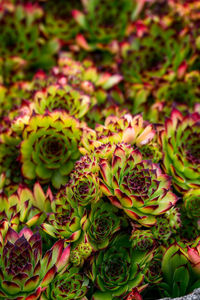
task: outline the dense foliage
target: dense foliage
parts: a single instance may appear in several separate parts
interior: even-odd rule
[[[0,299],[11,300],[75,300],[153,300],[165,297],[176,297],[185,295],[200,287],[200,58],[200,4],[198,0],[189,1],[173,0],[80,0],[66,1],[40,0],[36,1],[14,0],[0,0],[0,253]]]

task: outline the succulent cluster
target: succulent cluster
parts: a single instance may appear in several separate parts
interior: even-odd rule
[[[0,0],[0,206],[0,299],[8,300],[143,300],[153,300],[165,297],[178,297],[190,293],[196,288],[200,288],[200,77],[200,25],[199,1],[153,0],[82,0],[66,1],[40,0],[36,1],[14,0]]]

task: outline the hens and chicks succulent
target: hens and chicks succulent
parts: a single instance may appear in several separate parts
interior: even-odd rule
[[[198,1],[161,0],[157,1],[120,0],[116,2],[107,0],[57,1],[2,1],[0,3],[0,107],[0,299],[31,300],[75,299],[80,300],[126,300],[157,299],[161,297],[177,297],[191,292],[200,286],[200,93],[199,53],[200,49],[199,8]]]

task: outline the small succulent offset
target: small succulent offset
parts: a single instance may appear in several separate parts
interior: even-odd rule
[[[166,120],[165,124],[165,128],[161,134],[161,140],[163,152],[163,163],[167,173],[173,177],[172,183],[179,193],[183,193],[187,191],[192,188],[199,188],[200,170],[200,145],[199,141],[200,137],[200,129],[199,125],[200,119],[200,115],[196,113],[191,114],[184,117],[178,110],[174,109],[169,119]]]
[[[85,261],[91,254],[93,250],[91,244],[87,242],[87,237],[85,236],[84,238],[84,236],[78,240],[73,246],[74,246],[72,250],[71,249],[70,258],[70,263],[71,263],[76,267],[81,267],[83,266]]]
[[[193,189],[189,190],[184,194],[183,199],[185,210],[188,217],[192,219],[197,218],[197,220],[200,216],[200,204],[199,206],[200,200],[200,188],[196,189]]]
[[[21,155],[20,159],[22,164],[22,173],[24,177],[31,180],[37,178],[44,183],[51,182],[55,188],[58,188],[66,183],[67,175],[72,171],[74,163],[80,156],[78,149],[78,145],[81,135],[80,122],[63,111],[54,111],[52,112],[48,112],[43,115],[38,115],[32,116],[28,124],[23,131],[23,140],[20,151]]]
[[[136,231],[135,229],[131,235],[130,240],[132,244],[131,244],[133,248],[135,248],[140,251],[144,251],[152,249],[155,247],[156,243],[155,239],[151,231],[152,230],[136,229]]]
[[[33,233],[30,229],[26,228],[22,229],[19,234],[9,227],[3,238],[2,231],[0,235],[1,240],[0,247],[0,275],[1,279],[0,284],[0,293],[1,299],[19,299],[23,300],[38,299],[41,293],[49,284],[54,278],[57,272],[61,271],[68,263],[70,251],[70,246],[64,247],[64,241],[60,240],[56,242],[52,248],[42,257],[42,241],[39,233]]]
[[[74,171],[72,174],[71,178],[72,178],[67,185],[66,190],[66,194],[69,200],[72,202],[78,203],[78,205],[82,206],[86,206],[92,203],[96,202],[100,199],[101,195],[100,185],[99,178],[95,176],[95,174],[90,171],[80,172],[76,171],[76,167]]]
[[[77,61],[70,56],[69,53],[62,52],[59,57],[58,64],[59,67],[54,69],[54,81],[55,83],[59,82],[70,84],[73,88],[77,89],[87,95],[91,95],[91,99],[93,104],[97,101],[97,103],[102,105],[107,100],[110,93],[123,78],[120,74],[111,72],[100,72],[95,65],[92,60],[86,60],[82,62]],[[119,93],[117,93],[117,96],[122,95]]]
[[[157,218],[157,222],[152,228],[152,233],[154,238],[157,242],[157,243],[162,245],[169,246],[178,239],[178,236],[176,236],[177,231],[181,228],[181,223],[180,214],[177,208],[173,207],[172,208],[168,210],[165,214],[162,215]]]
[[[156,222],[156,216],[164,214],[167,211],[177,202],[177,196],[170,191],[171,182],[169,176],[165,174],[163,174],[158,164],[154,164],[149,160],[144,160],[139,150],[133,150],[130,155],[126,155],[126,153],[120,145],[116,145],[111,164],[107,159],[100,159],[101,186],[102,192],[108,197],[112,204],[119,208],[123,209],[126,214],[131,218],[141,224],[148,227],[153,226]]]
[[[93,249],[97,251],[98,250],[106,248],[109,244],[115,232],[117,232],[120,228],[120,223],[121,223],[118,215],[117,214],[118,209],[112,206],[111,204],[104,202],[102,200],[93,205],[92,204],[90,213],[86,220],[86,221],[83,225],[83,229],[87,237],[88,241],[91,245]]]

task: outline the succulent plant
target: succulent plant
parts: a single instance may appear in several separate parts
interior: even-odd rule
[[[53,280],[56,273],[60,271],[65,267],[69,260],[70,246],[64,247],[64,241],[58,240],[42,259],[42,242],[39,233],[34,234],[30,229],[26,228],[22,229],[19,234],[9,227],[4,238],[1,231],[0,264],[0,272],[1,276],[0,291],[0,295],[2,299],[20,299],[24,300],[33,299],[38,299],[41,293],[49,284]]]
[[[188,217],[192,219],[195,218],[200,218],[199,204],[200,198],[200,189],[192,189],[190,190],[189,190],[184,194],[183,199],[184,204],[186,212]]]
[[[164,215],[160,216],[157,218],[157,222],[152,228],[152,233],[154,238],[157,242],[158,243],[162,245],[169,246],[179,238],[176,235],[181,226],[181,223],[180,214],[176,208],[174,207],[173,207],[167,211]]]
[[[100,187],[99,178],[95,176],[95,174],[91,172],[77,172],[76,169],[75,169],[71,176],[71,179],[67,185],[66,190],[66,194],[68,198],[71,201],[78,203],[78,205],[82,206],[86,206],[99,200],[101,196],[101,192]]]
[[[84,237],[75,242],[73,246],[74,246],[73,249],[70,254],[70,262],[75,266],[82,267],[85,261],[91,254],[93,249],[92,248],[91,244],[87,242],[87,238]]]
[[[96,175],[99,173],[99,166],[98,161],[96,157],[96,155],[84,155],[75,163],[74,172],[76,172],[82,174],[86,173],[87,172],[91,172]]]
[[[67,176],[73,168],[73,164],[80,156],[77,146],[81,136],[80,124],[79,121],[63,112],[57,111],[48,112],[44,115],[36,115],[31,117],[28,126],[26,126],[23,132],[23,140],[20,150],[21,154],[22,172],[23,176],[31,180],[37,178],[42,182],[51,182],[55,188],[59,188],[61,185],[66,183]]]
[[[92,270],[90,276],[93,281],[95,281],[100,291],[93,295],[93,299],[122,299],[122,297],[132,290],[132,288],[140,286],[143,280],[144,276],[142,272],[142,266],[144,258],[147,254],[140,255],[134,254],[133,250],[130,247],[129,237],[126,234],[121,236],[117,236],[112,242],[109,247],[102,251],[97,254],[92,261]]]
[[[117,217],[117,208],[113,207],[110,203],[106,203],[101,200],[95,204],[92,205],[90,213],[86,221],[83,225],[83,229],[87,237],[88,241],[92,246],[93,250],[99,250],[107,247],[109,244],[115,232],[117,232],[120,228],[120,220],[118,215]]]
[[[181,246],[175,243],[168,248],[164,254],[162,261],[162,267],[161,267],[163,275],[163,282],[158,285],[161,287],[161,295],[169,297],[179,297],[192,292],[196,288],[200,287],[200,283],[199,276],[195,276],[193,271],[189,262],[190,255],[189,253],[193,254],[193,250],[189,250],[187,255],[185,251]]]
[[[131,235],[130,240],[132,243],[132,247],[135,248],[140,251],[144,251],[149,250],[154,248],[156,243],[155,244],[155,239],[151,231],[151,230],[135,229]]]
[[[85,94],[77,89],[75,89],[69,85],[64,85],[60,86],[55,84],[49,86],[44,90],[36,92],[35,97],[34,95],[35,109],[36,113],[43,114],[47,110],[52,111],[56,109],[62,109],[71,115],[77,118],[81,118],[87,113],[89,109],[92,104],[92,100],[90,95]]]
[[[82,62],[77,61],[72,57],[70,57],[69,53],[62,52],[59,57],[58,62],[58,67],[53,69],[54,81],[62,83],[66,84],[66,83],[70,84],[73,88],[77,88],[85,94],[93,96],[92,100],[94,101],[94,96],[96,99],[98,104],[100,104],[102,110],[102,104],[105,103],[109,96],[112,96],[115,100],[116,96],[118,98],[123,101],[123,97],[121,93],[117,91],[115,98],[114,92],[117,84],[122,81],[123,77],[119,74],[115,72],[100,72],[95,65],[92,60],[86,60]]]
[[[155,164],[148,160],[143,160],[141,153],[137,149],[132,151],[130,155],[127,155],[120,145],[117,145],[114,152],[111,163],[105,159],[100,159],[100,172],[102,177],[101,184],[102,191],[109,199],[113,205],[124,210],[124,211],[129,217],[143,225],[148,227],[154,225],[156,222],[156,216],[164,214],[167,211],[177,202],[177,196],[170,191],[170,187],[171,183],[168,175],[162,173],[159,165]]]
[[[148,123],[149,122],[144,121],[141,115],[132,116],[131,114],[126,114],[119,118],[115,116],[110,116],[106,118],[104,125],[97,124],[95,130],[93,130],[86,128],[83,131],[83,135],[81,140],[83,147],[79,148],[82,154],[89,153],[93,152],[95,147],[101,146],[103,144],[109,143],[114,144],[123,142],[140,147],[147,144],[152,140],[155,135],[155,130],[153,129],[153,125]]]
[[[198,242],[199,238],[198,236],[197,240],[197,244],[194,248],[194,245],[193,247],[189,247],[188,245],[187,249],[186,256],[190,262],[192,267],[192,269],[195,273],[195,275],[196,273],[199,279],[200,277],[200,242]],[[200,278],[199,280],[199,287],[200,285]]]
[[[87,277],[83,274],[79,273],[79,269],[74,267],[70,267],[72,268],[68,268],[56,275],[54,279],[42,295],[40,299],[43,300],[48,300],[52,299],[52,300],[56,299],[60,300],[64,299],[69,300],[88,300],[85,296],[87,292],[88,288],[89,281]]]
[[[197,113],[191,114],[184,117],[178,110],[174,109],[172,113],[170,118],[166,120],[165,124],[165,128],[161,134],[161,138],[163,153],[163,163],[167,173],[172,176],[173,180],[173,184],[176,189],[181,193],[185,192],[192,188],[199,188],[199,177],[200,171],[199,167],[200,161],[199,152],[199,136],[200,132],[199,125],[200,115]]]
[[[51,212],[51,207],[50,205],[53,197],[50,189],[47,190],[46,195],[39,183],[35,183],[33,189],[33,193],[26,185],[19,185],[17,191],[8,197],[4,196],[1,196],[0,220],[8,223],[11,228],[18,231],[24,226],[31,227],[39,225],[43,222],[46,217],[46,213]]]
[[[148,262],[145,275],[145,281],[146,281],[152,286],[156,285],[161,282],[163,278],[162,277],[162,273],[161,266],[162,258],[159,252],[160,251],[155,250],[155,252],[157,251],[158,253],[155,253],[153,259]]]
[[[82,257],[77,249],[75,249],[71,251],[70,254],[70,263],[74,265],[72,266],[79,267],[83,266],[84,262],[84,261],[83,257]]]
[[[79,239],[82,231],[81,227],[87,218],[85,208],[77,205],[77,202],[69,202],[66,195],[65,190],[60,190],[57,194],[52,204],[51,209],[52,207],[52,212],[48,214],[47,218],[41,226],[42,229],[48,234],[55,238],[62,238],[69,242],[73,242]]]

